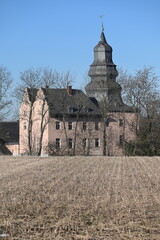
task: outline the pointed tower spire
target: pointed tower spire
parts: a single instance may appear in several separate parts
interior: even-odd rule
[[[102,21],[102,32],[104,32],[104,26]]]
[[[103,43],[107,43],[103,30],[100,37],[100,41]]]

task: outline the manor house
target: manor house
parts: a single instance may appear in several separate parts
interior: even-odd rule
[[[23,155],[27,154],[42,155],[109,155],[113,156],[124,155],[124,144],[129,141],[134,140],[136,136],[135,131],[135,125],[137,114],[135,109],[124,104],[121,95],[121,86],[115,81],[118,74],[116,67],[112,59],[112,47],[107,43],[104,32],[102,31],[99,42],[94,49],[94,61],[90,66],[89,73],[90,81],[86,86],[86,94],[80,90],[74,89],[70,85],[65,89],[54,89],[49,87],[37,89],[32,89],[26,88],[24,94],[23,100],[20,107],[19,132],[19,143],[15,142],[15,144],[3,141],[8,149],[12,154]]]

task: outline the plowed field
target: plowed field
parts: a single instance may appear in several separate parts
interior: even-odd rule
[[[160,239],[160,158],[156,157],[151,158],[147,157],[140,158],[136,157],[55,157],[51,158],[21,157],[0,157],[0,239],[15,240],[38,240],[88,240],[127,239],[150,239],[148,240]]]

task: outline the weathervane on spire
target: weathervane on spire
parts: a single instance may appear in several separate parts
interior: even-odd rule
[[[100,15],[102,16],[98,16],[102,19],[102,32],[104,32],[104,30],[103,19],[104,15]]]

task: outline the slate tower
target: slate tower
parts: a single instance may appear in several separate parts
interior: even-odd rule
[[[121,107],[123,104],[121,96],[121,87],[116,81],[116,77],[118,76],[118,72],[117,71],[116,66],[113,62],[112,57],[112,47],[107,43],[103,29],[101,34],[99,43],[95,46],[94,51],[94,60],[90,67],[88,74],[91,78],[91,82],[88,83],[85,89],[88,97],[95,98],[99,103],[105,99],[105,100],[110,107]]]

